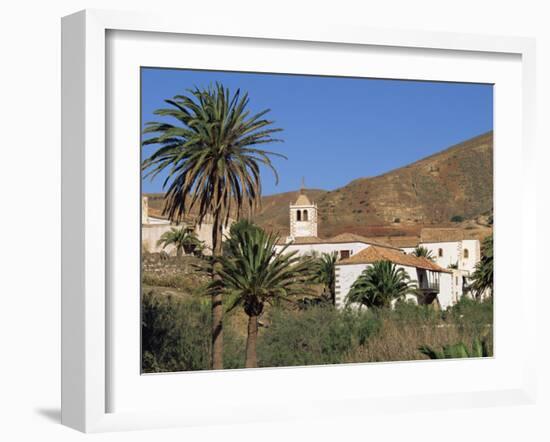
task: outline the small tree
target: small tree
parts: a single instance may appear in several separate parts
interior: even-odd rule
[[[475,269],[472,276],[473,281],[471,285],[471,289],[477,300],[480,299],[484,293],[488,293],[491,296],[493,296],[493,237],[492,235],[485,238],[482,243],[481,252],[482,256],[480,261],[476,265]]]
[[[416,284],[410,281],[410,278],[403,268],[397,268],[394,264],[389,261],[377,261],[371,266],[364,270],[358,278],[353,284],[347,297],[347,305],[357,303],[369,307],[391,307],[393,300],[403,300],[407,294],[417,294]]]
[[[162,245],[163,250],[170,245],[174,245],[176,249],[176,256],[181,257],[183,251],[186,254],[190,254],[196,251],[198,252],[202,250],[203,245],[196,235],[195,232],[185,227],[179,229],[171,228],[171,230],[164,233],[157,242],[158,247]]]
[[[335,284],[336,278],[335,274],[337,257],[337,251],[332,253],[323,253],[320,257],[315,260],[314,267],[314,281],[318,283],[323,284],[325,296],[331,300],[334,304],[335,294]]]
[[[430,260],[431,261],[435,261],[435,259],[431,251],[426,248],[422,246],[417,246],[413,251],[411,254],[417,257],[422,257]]]
[[[451,217],[450,221],[452,222],[459,223],[464,221],[464,217],[460,215],[455,215]]]
[[[220,280],[213,280],[209,287],[210,292],[220,290],[227,296],[227,312],[241,305],[249,318],[247,335],[245,368],[257,367],[257,359],[256,346],[258,331],[258,318],[263,312],[265,303],[271,304],[279,300],[292,301],[294,297],[308,292],[311,262],[302,258],[297,257],[297,252],[286,252],[287,245],[277,253],[276,244],[279,238],[273,234],[268,234],[259,228],[240,230],[227,241],[229,253],[221,258]]]
[[[247,231],[252,231],[260,229],[260,227],[256,225],[248,219],[244,218],[232,223],[229,230],[229,235],[225,238],[226,240],[223,244],[223,254],[227,256],[231,254],[231,250],[232,248],[230,244],[231,242],[236,240]]]

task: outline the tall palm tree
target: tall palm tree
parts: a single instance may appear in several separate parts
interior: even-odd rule
[[[179,258],[184,251],[187,254],[193,253],[196,250],[200,250],[202,247],[202,243],[193,231],[184,227],[180,229],[172,228],[168,231],[162,234],[156,244],[164,249],[170,245],[174,245],[176,249],[176,254]]]
[[[247,108],[249,103],[248,93],[241,96],[239,89],[234,95],[220,83],[206,89],[196,88],[188,91],[188,95],[179,95],[165,101],[171,107],[155,110],[156,115],[175,119],[174,124],[166,122],[147,122],[144,134],[156,134],[143,142],[143,146],[154,145],[159,146],[155,152],[143,161],[142,169],[147,171],[146,176],[153,178],[163,171],[168,172],[162,186],[166,191],[164,214],[176,221],[195,208],[198,224],[202,223],[208,215],[212,221],[213,280],[219,278],[219,266],[215,260],[222,254],[222,228],[228,224],[230,215],[239,218],[245,209],[251,214],[259,204],[261,195],[260,166],[264,165],[273,171],[277,182],[278,177],[271,161],[271,156],[285,156],[257,148],[257,146],[280,141],[272,135],[282,129],[272,128],[272,121],[263,118],[269,109],[252,115]],[[220,293],[212,292],[212,369],[223,369],[222,299]]]
[[[306,286],[311,282],[310,268],[311,262],[297,256],[297,252],[286,252],[287,245],[277,253],[276,246],[279,237],[273,234],[268,234],[259,228],[254,229],[241,230],[226,243],[229,248],[229,253],[220,258],[222,265],[219,273],[222,278],[211,282],[210,289],[217,293],[221,289],[227,297],[227,312],[241,305],[248,316],[248,327],[245,368],[257,367],[256,345],[258,332],[258,317],[263,313],[265,303],[271,304],[281,301],[292,301],[295,296],[305,294],[311,290]]]
[[[394,264],[389,261],[377,261],[371,266],[364,270],[353,284],[347,297],[347,305],[358,303],[367,307],[391,307],[392,301],[397,300],[404,299],[407,294],[417,294],[416,284],[410,281],[410,278],[403,268],[397,268]]]
[[[430,260],[431,261],[435,261],[435,258],[430,250],[422,246],[418,246],[410,253],[413,255],[417,257],[423,257]]]
[[[486,293],[493,297],[493,237],[492,235],[485,238],[482,243],[481,252],[481,260],[477,263],[474,271],[472,275],[472,280],[471,289],[476,299],[480,299],[482,295]]]
[[[324,293],[326,293],[332,302],[334,302],[335,292],[335,284],[336,278],[335,273],[337,257],[337,251],[332,253],[323,253],[320,257],[315,259],[315,264],[313,269],[314,273],[315,282],[320,283],[324,285]]]

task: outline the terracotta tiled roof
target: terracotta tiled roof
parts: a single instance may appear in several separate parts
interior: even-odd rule
[[[466,238],[465,237],[464,230],[456,228],[423,228],[421,231],[421,242],[424,243],[447,242],[460,241]]]
[[[343,233],[323,241],[329,243],[340,243],[359,242],[371,245],[377,245],[383,247],[388,247],[393,248],[393,246],[389,243],[381,240],[377,238],[370,238],[364,237],[360,235],[352,233]]]
[[[370,245],[375,245],[381,247],[392,248],[397,249],[389,244],[384,243],[380,241],[372,241],[369,239],[356,234],[350,233],[342,233],[331,238],[307,237],[297,237],[291,242],[296,245],[317,244],[332,244],[347,243],[358,242]],[[286,238],[281,238],[278,242],[279,245],[283,245],[287,243]]]
[[[375,246],[371,246],[348,258],[340,261],[337,263],[338,265],[357,264],[368,264],[380,261],[389,261],[395,264],[406,266],[419,268],[437,272],[453,273],[450,270],[444,269],[428,259],[407,254],[403,252],[392,249]]]
[[[419,237],[415,236],[404,236],[402,237],[391,237],[390,242],[393,246],[400,248],[409,247],[414,247],[418,246],[419,242]]]
[[[320,244],[325,242],[326,241],[318,237],[310,236],[312,237],[295,237],[290,243],[298,245],[303,244]],[[287,242],[286,238],[280,238],[277,244],[282,245],[286,244]]]
[[[380,237],[376,237],[368,238],[370,237],[365,238],[366,241],[373,244],[379,243],[380,244],[386,244],[392,247],[397,248],[412,247],[416,247],[419,243],[421,239],[417,236],[382,236]]]
[[[312,205],[312,204],[308,197],[304,193],[300,193],[294,205]]]

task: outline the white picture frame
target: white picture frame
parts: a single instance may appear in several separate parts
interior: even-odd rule
[[[85,432],[195,425],[207,425],[212,417],[198,406],[193,414],[189,409],[113,411],[109,405],[109,393],[113,388],[109,374],[113,357],[108,337],[113,318],[107,293],[110,235],[114,232],[107,227],[111,200],[108,184],[110,167],[107,142],[106,121],[109,116],[106,74],[108,52],[106,38],[107,32],[152,32],[164,35],[200,36],[294,42],[376,47],[380,48],[425,49],[440,51],[468,52],[482,59],[485,54],[508,54],[520,58],[521,69],[519,134],[517,152],[523,163],[523,181],[520,193],[522,211],[517,220],[521,228],[520,262],[522,275],[528,276],[527,257],[534,251],[535,194],[534,174],[528,174],[533,166],[535,143],[534,123],[535,91],[535,44],[533,39],[408,31],[394,31],[321,25],[298,26],[279,24],[225,22],[213,20],[203,23],[187,22],[183,28],[178,18],[150,14],[87,10],[65,17],[62,22],[62,358],[62,423]],[[522,322],[524,346],[517,356],[521,369],[521,381],[499,388],[467,390],[447,393],[377,395],[375,400],[367,395],[350,396],[334,394],[324,399],[312,398],[309,408],[266,404],[244,417],[233,410],[220,411],[216,421],[229,423],[318,416],[329,416],[409,409],[427,409],[533,403],[536,395],[534,343],[535,323],[527,309],[536,303],[535,279],[526,277],[521,282],[521,301],[517,307],[524,312],[516,319]],[[262,377],[266,371],[256,370],[251,372],[237,371],[229,375],[233,383],[246,376]],[[224,380],[218,373],[205,372],[194,378],[195,383]],[[283,370],[286,379],[299,376],[302,369]],[[352,369],[356,374],[365,365],[357,364]],[[306,370],[326,370],[320,367]]]

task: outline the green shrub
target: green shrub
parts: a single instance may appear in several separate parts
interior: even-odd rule
[[[450,221],[453,222],[460,223],[458,222],[463,222],[465,218],[463,216],[459,215],[455,215],[451,217]]]
[[[369,313],[348,310],[340,311],[332,307],[312,307],[305,310],[293,311],[281,309],[273,309],[271,316],[271,322],[268,328],[260,335],[258,346],[259,365],[264,367],[330,364],[342,362],[348,353],[367,340],[370,335],[376,332],[378,324],[375,316]]]
[[[435,325],[441,318],[441,313],[432,306],[430,305],[418,305],[411,302],[401,301],[396,303],[393,310],[380,310],[376,313],[382,318],[386,318],[395,321],[404,325]]]
[[[203,297],[186,297],[157,294],[152,291],[142,293],[142,370],[147,373],[160,372],[167,372],[210,369],[211,353],[211,314],[210,299]],[[224,368],[244,368],[245,354],[245,339],[238,336],[232,328],[224,322]]]
[[[446,359],[469,358],[475,358],[488,357],[492,356],[492,352],[489,348],[487,341],[475,338],[470,349],[462,342],[455,344],[443,346],[442,350],[438,351],[428,346],[420,346],[419,351],[430,359]]]
[[[332,306],[312,305],[305,309],[289,309],[282,305],[269,310],[263,318],[258,340],[258,361],[260,367],[334,364],[338,363],[421,359],[425,357],[417,349],[424,347],[438,351],[447,347],[454,352],[457,343],[483,342],[485,354],[492,355],[492,337],[493,307],[491,299],[481,302],[463,298],[454,307],[442,312],[430,306],[420,306],[405,302],[397,302],[394,309],[338,310]],[[210,299],[206,297],[160,295],[149,292],[142,295],[142,368],[144,372],[161,372],[209,369],[211,353],[211,318]],[[232,315],[224,315],[224,368],[231,369],[244,367],[246,339],[246,321]],[[467,348],[468,355],[474,352]]]
[[[154,294],[152,291],[142,294],[142,371],[147,372],[156,372],[198,370],[207,369],[210,361],[210,346],[211,314],[209,304],[203,300],[192,298],[184,298]]]
[[[463,296],[458,303],[444,312],[444,317],[447,322],[451,322],[461,329],[470,332],[474,335],[483,336],[487,334],[488,330],[492,328],[493,320],[493,303],[492,298],[482,301],[473,300],[465,296]]]

